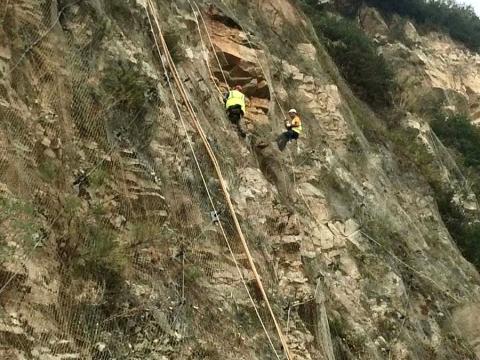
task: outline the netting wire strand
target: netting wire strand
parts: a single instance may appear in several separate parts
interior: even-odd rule
[[[166,65],[155,34],[153,24],[147,9],[147,14],[151,28],[151,30],[154,35],[154,39],[166,76],[167,80],[177,112],[187,139],[191,152],[200,175],[211,206],[213,211],[216,213],[218,212],[207,184],[201,167],[197,157],[191,140],[187,130],[185,122],[183,118],[182,112],[175,98],[175,93],[169,77]],[[266,328],[258,309],[251,295],[242,272],[237,261],[225,231],[221,222],[218,223],[231,256],[243,285],[254,308],[256,314],[271,346],[277,358],[280,359],[275,347]]]

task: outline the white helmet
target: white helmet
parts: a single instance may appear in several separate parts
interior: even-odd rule
[[[292,109],[294,108],[291,109],[287,112],[290,114],[294,113],[295,115],[297,113],[296,109]]]

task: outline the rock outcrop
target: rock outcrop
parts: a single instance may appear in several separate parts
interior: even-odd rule
[[[413,23],[397,16],[393,17],[389,25],[377,10],[366,7],[361,12],[359,22],[368,34],[375,38],[382,37],[379,50],[395,70],[396,78],[403,92],[400,102],[406,105],[410,110],[420,112],[433,107],[443,107],[449,110],[468,113],[472,116],[474,122],[478,122],[479,110],[478,95],[480,91],[480,55],[469,50],[454,41],[446,35],[433,31],[420,36]]]
[[[146,1],[23,1],[7,2],[0,30],[0,148],[0,357],[9,359],[272,359],[282,352],[280,343],[243,249],[212,164],[172,81],[172,73],[163,67],[166,54],[158,53]],[[389,146],[370,143],[358,124],[363,119],[377,116],[358,102],[335,74],[336,69],[299,9],[288,0],[253,1],[238,3],[227,1],[197,1],[213,44],[189,1],[160,1],[152,2],[181,81],[225,177],[226,185],[269,299],[295,359],[429,359],[474,359],[479,332],[473,317],[480,292],[480,275],[461,255],[441,219],[430,188],[414,167],[398,163]],[[437,35],[419,36],[411,22],[404,29],[409,45],[386,39],[391,26],[373,9],[363,9],[361,22],[382,44],[382,52],[396,65],[410,113],[403,119],[406,127],[418,129],[418,138],[435,157],[443,155],[417,113],[419,93],[441,99],[443,105],[479,112],[476,56]],[[251,137],[243,141],[228,125],[220,93],[236,83],[243,85],[249,101],[246,119]],[[283,129],[284,111],[292,106],[301,112],[306,134],[281,154],[273,141]],[[451,69],[466,69],[457,79]],[[477,211],[475,199],[469,198],[471,211]]]

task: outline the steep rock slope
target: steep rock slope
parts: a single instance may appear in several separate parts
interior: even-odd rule
[[[181,101],[177,107],[168,86],[173,74],[162,67],[165,57],[157,53],[144,1],[22,1],[6,2],[0,34],[0,117],[0,173],[1,217],[0,356],[13,359],[272,359],[283,355],[271,320],[259,293],[209,159]],[[198,2],[209,31],[208,35],[192,2],[155,1],[155,11],[183,83],[226,178],[230,194],[274,310],[295,359],[349,358],[354,359],[475,359],[470,343],[479,337],[475,325],[459,328],[451,316],[466,317],[478,297],[480,278],[476,270],[462,257],[442,223],[428,185],[414,168],[401,167],[387,142],[382,147],[369,143],[357,124],[366,119],[379,123],[375,114],[353,97],[299,9],[288,0]],[[217,86],[225,90],[225,82],[243,84],[250,101],[246,119],[251,138],[241,141],[226,120]],[[282,128],[284,108],[293,106],[302,112],[307,134],[283,154],[277,150],[273,141]],[[211,212],[213,204],[219,211],[224,234]],[[209,35],[221,65],[222,73],[210,46]]]
[[[480,92],[480,55],[469,50],[446,35],[435,32],[430,32],[420,35],[413,23],[405,19],[395,16],[387,23],[376,9],[370,8],[363,8],[360,13],[360,23],[367,33],[376,39],[380,46],[380,51],[397,71],[396,78],[403,91],[403,96],[399,101],[412,111],[425,111],[435,107],[439,108],[444,107],[452,111],[469,113],[475,122],[478,122],[480,104],[478,96]]]

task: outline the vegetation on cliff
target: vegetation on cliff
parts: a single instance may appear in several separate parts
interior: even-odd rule
[[[447,33],[454,39],[461,42],[472,50],[476,51],[480,50],[480,19],[476,14],[473,8],[454,0],[398,0],[394,1],[388,0],[353,0],[346,2],[342,2],[336,5],[337,10],[345,16],[354,18],[358,13],[358,9],[365,4],[376,8],[380,10],[387,16],[395,14],[412,19],[416,24],[426,26],[426,28]],[[315,0],[303,0],[302,2],[318,9],[323,9],[327,6]]]
[[[391,105],[394,86],[393,73],[382,55],[378,54],[376,45],[359,27],[355,22],[326,12],[307,1],[303,3],[310,17],[317,34],[324,42],[328,52],[339,68],[342,74],[358,97],[375,108],[379,108]]]
[[[455,149],[462,155],[464,166],[472,167],[480,171],[480,131],[471,121],[466,115],[457,114],[450,116],[438,115],[431,123],[432,128],[442,141],[446,145]]]
[[[394,74],[386,61],[377,51],[377,46],[351,18],[355,17],[363,3],[352,3],[344,9],[336,8],[339,13],[331,13],[326,10],[335,10],[329,5],[322,5],[315,1],[305,0],[301,3],[307,10],[315,29],[350,86],[359,97],[373,107],[387,109],[386,117],[392,109],[392,97],[395,89]],[[396,154],[401,162],[405,160],[408,164],[415,164],[432,188],[437,205],[443,221],[465,258],[480,268],[480,244],[477,240],[480,235],[480,225],[455,200],[455,194],[441,181],[442,177],[435,165],[434,158],[424,145],[416,142],[418,131],[409,131],[387,121],[389,127],[394,126],[388,131],[381,134],[392,142]],[[367,0],[366,4],[378,8],[387,16],[395,13],[412,19],[431,28],[449,33],[455,39],[461,41],[473,49],[479,49],[480,43],[480,21],[471,8],[459,5],[452,1],[405,0],[394,2],[379,0]],[[431,115],[434,119],[431,124],[434,131],[443,143],[455,152],[457,160],[465,170],[471,174],[473,191],[478,195],[480,183],[480,131],[466,115],[458,114],[447,116],[443,114],[436,114],[437,109],[432,109]]]
[[[456,114],[449,116],[438,114],[431,123],[432,128],[443,143],[453,149],[457,154],[458,161],[471,172],[474,178],[473,182],[473,189],[476,194],[480,194],[479,188],[480,184],[480,130],[471,121],[468,116],[461,114]],[[454,200],[454,194],[450,192],[435,191],[437,194],[436,199],[442,218],[450,233],[466,258],[478,268],[480,268],[480,243],[478,240],[480,237],[480,223],[474,221],[461,210]]]
[[[480,20],[471,6],[462,5],[453,0],[399,0],[395,1],[385,0],[367,0],[366,3],[379,9],[388,14],[394,13],[402,16],[411,18],[418,24],[426,25],[428,27],[448,33],[452,38],[463,43],[469,48],[476,51],[480,50]]]

